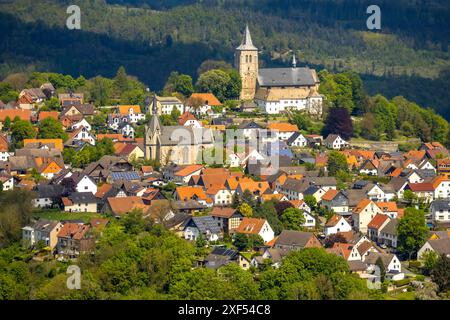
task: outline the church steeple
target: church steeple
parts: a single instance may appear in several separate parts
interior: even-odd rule
[[[237,50],[257,50],[257,48],[253,45],[249,28],[247,23],[245,30],[241,44],[238,48],[237,46]]]
[[[256,90],[257,85],[258,69],[258,50],[253,44],[250,33],[248,25],[246,25],[242,40],[241,45],[236,48],[235,57],[235,66],[239,73],[241,77],[242,85],[241,93],[239,99],[245,101],[249,101],[253,100]]]

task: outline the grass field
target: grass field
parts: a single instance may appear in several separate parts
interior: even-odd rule
[[[89,222],[92,218],[95,218],[102,217],[102,215],[97,213],[84,213],[86,212],[78,213],[70,213],[58,210],[40,210],[42,211],[37,211],[32,215],[35,217],[45,219],[62,221],[60,220],[81,220],[85,222]]]

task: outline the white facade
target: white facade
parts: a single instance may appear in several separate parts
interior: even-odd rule
[[[92,130],[92,126],[86,121],[87,120],[83,118],[82,120],[72,125],[72,129],[74,130],[77,129],[82,126],[86,128],[89,132],[90,131]]]
[[[8,160],[10,156],[11,155],[7,152],[0,152],[0,161],[8,161]]]
[[[311,97],[296,99],[283,99],[276,101],[268,101],[257,99],[255,101],[261,111],[270,114],[278,114],[285,111],[290,110],[294,110],[301,111],[305,110],[311,113],[315,113],[314,110],[316,110],[318,105],[320,110],[323,100],[322,96],[315,96]]]
[[[275,237],[274,232],[273,230],[267,221],[265,221],[265,222],[261,229],[259,233],[258,233],[264,241],[266,243],[270,241]]]
[[[79,192],[90,192],[95,195],[96,194],[98,189],[96,184],[95,183],[89,176],[85,175],[83,177],[78,183],[76,187],[76,191]]]
[[[330,149],[340,150],[338,149],[340,149],[348,146],[348,142],[343,139],[339,136],[337,136],[333,141],[329,142],[330,141],[325,141],[326,147]]]
[[[301,134],[290,144],[293,147],[303,147],[307,146],[307,141],[305,137]]]
[[[309,212],[303,211],[303,214],[305,221],[302,225],[304,227],[310,228],[314,228],[316,224],[316,220]]]
[[[93,213],[97,212],[97,203],[74,203],[71,205],[65,205],[64,207],[64,211],[67,212],[89,212]]]
[[[174,107],[175,108],[182,114],[184,113],[184,106],[182,103],[166,102],[160,102],[161,104],[161,113],[163,114],[170,115]]]
[[[437,199],[445,199],[450,198],[450,181],[448,180],[444,180],[439,183],[439,184],[435,189],[434,194],[434,198]]]
[[[81,128],[81,129],[73,138],[74,141],[85,141],[89,143],[91,145],[95,146],[96,142],[96,141],[93,135],[84,127]]]
[[[327,227],[324,228],[324,233],[326,236],[338,233],[339,232],[347,232],[352,230],[352,228],[345,218],[341,217],[340,217],[339,221],[333,226]]]

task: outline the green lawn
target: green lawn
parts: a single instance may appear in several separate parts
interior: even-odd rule
[[[401,292],[401,293],[390,295],[389,295],[385,298],[388,300],[415,300],[415,292]]]
[[[85,222],[89,222],[92,218],[95,218],[102,217],[102,215],[97,213],[71,213],[65,212],[58,210],[40,210],[42,211],[37,211],[32,215],[35,217],[52,220],[81,220]]]

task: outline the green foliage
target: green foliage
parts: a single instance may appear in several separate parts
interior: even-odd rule
[[[18,99],[19,93],[15,90],[13,88],[10,83],[4,82],[0,82],[0,101],[4,102],[5,104],[12,101],[16,101]]]
[[[176,92],[180,93],[186,97],[189,97],[194,91],[193,83],[192,78],[191,76],[184,74],[180,74],[177,72],[172,72],[168,78],[168,79],[164,87],[164,92],[171,93],[176,93]]]
[[[219,69],[215,69],[206,72],[200,75],[196,85],[196,90],[200,92],[210,92],[214,94],[220,101],[224,101],[227,99],[234,99],[238,97],[240,93],[241,87],[241,81],[239,73],[235,70],[231,70],[227,72]]]
[[[237,233],[234,238],[234,242],[233,243],[236,248],[240,251],[245,251],[252,250],[256,247],[259,247],[264,245],[264,240],[258,235],[251,234],[249,235],[247,234]]]
[[[252,217],[253,215],[253,211],[252,207],[251,207],[245,202],[244,202],[240,205],[239,210],[239,212],[246,217]]]
[[[328,172],[330,176],[335,176],[339,171],[348,172],[348,168],[347,161],[345,155],[337,151],[331,151],[328,156],[327,164]]]
[[[423,263],[423,265],[422,270],[425,275],[429,275],[436,265],[437,261],[438,261],[439,257],[434,251],[428,251],[423,254],[421,258]]]
[[[302,211],[300,209],[294,208],[288,208],[282,213],[281,217],[281,221],[283,224],[285,229],[292,230],[302,230],[302,226],[305,222],[305,218]]]
[[[426,223],[425,215],[423,211],[413,208],[407,208],[405,211],[405,216],[399,220],[397,228],[398,238],[398,248],[399,252],[409,256],[418,251],[422,245],[426,242],[428,230]]]
[[[11,127],[11,139],[13,148],[17,149],[23,147],[23,140],[29,138],[34,138],[36,134],[35,130],[30,122],[25,120],[15,119]]]
[[[57,120],[53,118],[49,117],[40,121],[38,126],[39,130],[37,137],[37,138],[44,139],[62,139],[63,141],[67,140],[68,136],[65,132],[61,123]]]
[[[9,191],[0,192],[0,248],[8,245],[19,239],[21,235],[21,228],[25,226],[30,220],[32,213],[32,205],[31,200],[33,197],[33,193],[27,190],[16,189]]]
[[[97,142],[96,146],[86,145],[84,146],[81,151],[77,152],[72,148],[64,148],[63,153],[63,158],[65,163],[71,163],[72,166],[77,167],[83,167],[89,164],[98,160],[105,155],[114,155],[114,145],[112,139],[106,138]]]
[[[44,106],[41,110],[41,111],[45,109],[48,110],[55,110],[59,111],[61,108],[58,98],[54,97],[49,98],[51,99],[45,101]]]
[[[280,221],[275,204],[273,201],[266,201],[261,204],[257,206],[254,212],[253,216],[258,218],[262,218],[267,220],[269,224],[272,228],[275,234],[280,234],[283,229],[283,223]]]
[[[433,282],[437,284],[439,289],[439,292],[448,292],[450,289],[450,258],[444,255],[441,255],[432,270],[431,273],[431,277],[433,281]]]

